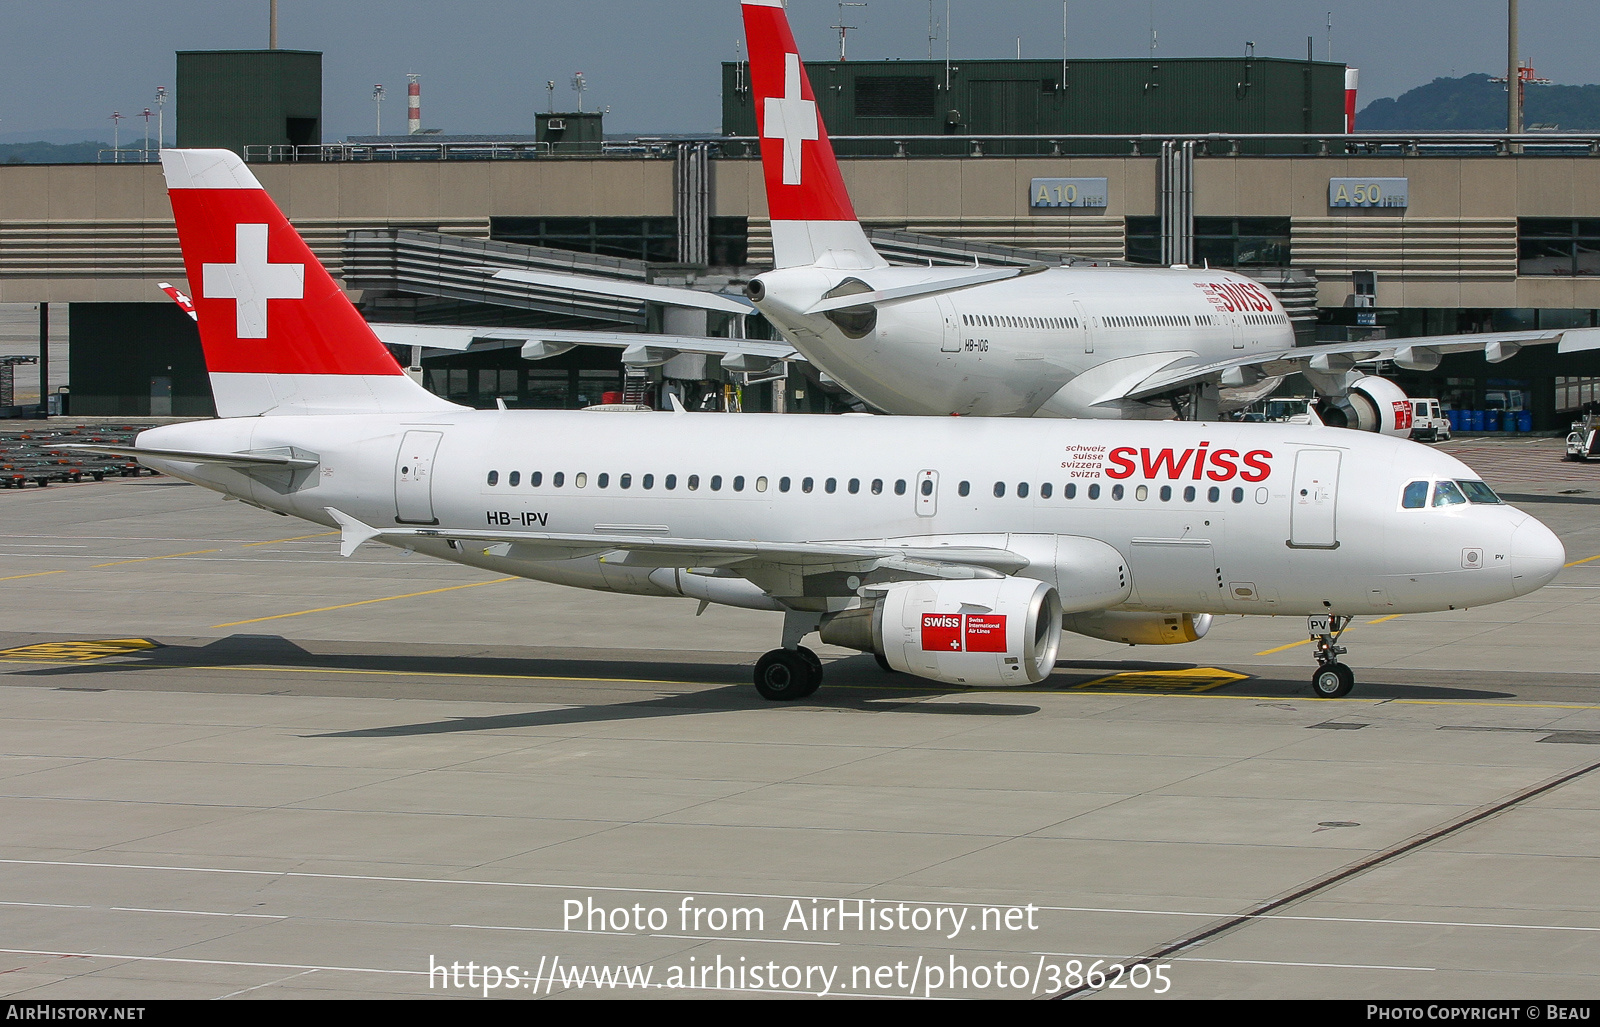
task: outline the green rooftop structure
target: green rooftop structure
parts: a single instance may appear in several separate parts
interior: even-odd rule
[[[225,148],[243,155],[245,146],[309,146],[321,143],[322,55],[319,51],[254,50],[181,51],[177,53],[176,145],[185,148]]]
[[[1344,130],[1344,64],[1260,57],[1141,60],[1015,60],[806,62],[806,70],[830,136],[882,136],[885,142],[852,140],[835,143],[841,155],[972,152],[968,136],[1030,136],[1242,134],[1337,134]],[[730,136],[755,136],[757,123],[746,63],[723,63],[723,133]],[[1063,146],[1047,140],[979,143],[984,151],[1018,154],[1064,152],[1128,153],[1126,143],[1080,141]],[[1306,143],[1270,143],[1269,152],[1299,152]],[[1263,143],[1246,144],[1243,152],[1263,152]],[[945,136],[950,140],[912,140],[919,136]]]

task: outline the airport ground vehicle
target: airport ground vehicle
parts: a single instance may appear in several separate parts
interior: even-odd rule
[[[1414,398],[1410,400],[1413,410],[1412,424],[1409,437],[1414,440],[1424,442],[1450,441],[1451,435],[1450,422],[1441,409],[1440,402],[1437,398]]]
[[[1572,424],[1572,428],[1566,440],[1564,460],[1586,462],[1591,459],[1600,459],[1600,415],[1591,414],[1583,417]]]
[[[339,528],[345,556],[370,540],[489,570],[586,588],[647,596],[675,596],[783,614],[782,645],[757,662],[755,684],[767,699],[800,699],[821,684],[822,663],[800,643],[808,634],[877,655],[889,668],[957,686],[1038,684],[1052,672],[1064,630],[1131,644],[1178,644],[1203,637],[1214,614],[1306,615],[1318,665],[1312,689],[1325,698],[1346,694],[1355,682],[1337,638],[1355,613],[1439,611],[1509,599],[1542,586],[1560,570],[1565,551],[1548,528],[1500,500],[1460,461],[1401,439],[1302,425],[891,417],[468,410],[428,393],[401,369],[237,156],[225,150],[163,151],[168,184],[220,420],[167,425],[141,433],[134,447],[101,447],[270,511]]]

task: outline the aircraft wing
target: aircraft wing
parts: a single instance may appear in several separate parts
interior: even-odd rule
[[[593,534],[429,528],[394,528],[370,526],[331,507],[326,510],[341,529],[341,555],[349,556],[363,542],[374,540],[402,544],[409,539],[436,539],[481,546],[491,555],[536,561],[572,559],[590,555],[617,553],[619,563],[648,567],[761,566],[815,571],[849,569],[861,574],[882,571],[890,577],[947,578],[999,577],[1024,569],[1030,562],[1024,557],[1005,549],[968,546],[895,546],[869,542],[772,542],[675,538],[657,535],[597,531]]]
[[[1339,373],[1350,369],[1357,363],[1386,359],[1407,370],[1431,370],[1438,366],[1442,354],[1481,351],[1491,364],[1512,358],[1523,346],[1557,344],[1561,354],[1600,349],[1600,328],[1571,328],[1404,338],[1286,348],[1205,362],[1197,356],[1178,357],[1136,382],[1118,398],[1141,398],[1221,376],[1224,386],[1242,383],[1229,381],[1230,373],[1253,367],[1269,377],[1305,371]]]
[[[486,266],[481,269],[497,279],[574,292],[660,303],[666,305],[745,315],[755,312],[755,306],[742,298],[696,290],[648,284],[632,280],[514,268],[498,268]]]
[[[725,369],[737,371],[760,371],[779,361],[806,361],[789,343],[748,339],[618,332],[372,323],[373,330],[385,344],[465,351],[474,339],[523,341],[522,358],[536,360],[557,356],[581,344],[624,349],[623,362],[632,366],[656,366],[681,353],[714,355],[721,358]]]

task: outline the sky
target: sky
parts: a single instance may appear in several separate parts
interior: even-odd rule
[[[742,27],[734,0],[279,0],[279,46],[323,51],[325,142],[375,131],[374,84],[387,87],[382,113],[385,133],[404,132],[406,73],[421,74],[423,126],[461,134],[532,133],[534,112],[547,110],[546,81],[555,80],[556,109],[573,109],[572,75],[584,73],[584,110],[608,107],[607,133],[717,133],[720,129],[720,62],[742,57]],[[1311,35],[1317,60],[1329,57],[1328,14],[1332,13],[1331,59],[1361,68],[1360,105],[1446,76],[1505,71],[1506,0],[1067,0],[1067,52],[1072,58],[1149,56],[1153,27],[1157,57],[1236,56],[1252,40],[1257,55],[1303,59]],[[0,142],[112,139],[112,111],[122,112],[121,143],[138,143],[158,85],[173,90],[176,50],[265,48],[268,40],[268,0],[0,0]],[[947,30],[955,59],[1013,57],[1060,58],[1062,51],[1062,0],[933,0],[936,56],[943,58]],[[1562,84],[1600,83],[1600,4],[1593,0],[1520,0],[1521,52],[1543,76]],[[927,58],[930,0],[867,0],[866,8],[846,7],[850,59]],[[790,15],[803,56],[810,61],[838,57],[837,2],[790,0]]]

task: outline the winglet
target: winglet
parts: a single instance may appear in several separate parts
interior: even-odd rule
[[[674,393],[668,392],[668,398],[673,414],[682,414],[687,412],[679,397]]]
[[[348,557],[363,543],[383,534],[382,530],[370,526],[332,507],[326,507],[325,511],[335,520],[341,531],[341,556]]]

